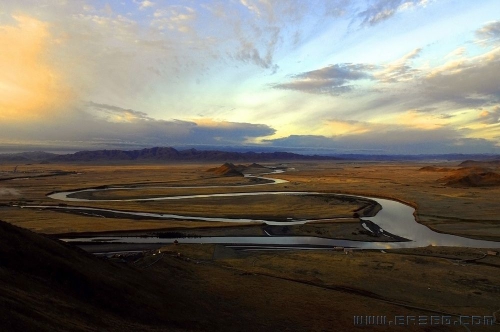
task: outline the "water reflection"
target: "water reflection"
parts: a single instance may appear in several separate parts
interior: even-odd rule
[[[343,240],[304,236],[284,236],[260,237],[252,236],[230,237],[210,237],[177,239],[183,243],[209,243],[243,245],[272,246],[304,246],[303,249],[310,249],[315,246],[328,247],[349,247],[361,249],[385,249],[422,247],[430,245],[487,248],[500,248],[500,242],[477,240],[436,232],[415,221],[414,208],[400,202],[391,200],[364,196],[340,195],[345,196],[372,200],[381,205],[382,209],[373,217],[364,217],[380,227],[385,231],[410,240],[402,242],[370,242]],[[257,222],[272,225],[290,225],[303,224],[314,220],[294,220],[283,222],[255,219],[218,218],[208,217],[185,216],[169,214],[136,212],[96,208],[61,206],[57,207],[37,206],[28,206],[30,207],[86,211],[90,214],[100,214],[111,213],[122,216],[155,218],[162,219],[176,219],[202,221],[233,222]],[[256,192],[171,196],[139,199],[105,200],[98,201],[143,201],[174,200],[199,198],[269,195],[336,195],[313,192],[279,192]],[[153,237],[118,237],[111,239],[107,237],[92,237],[88,238],[62,239],[66,241],[90,242],[103,241],[110,243],[164,244],[173,243],[176,239],[168,239]],[[93,201],[90,199],[84,199],[73,197],[79,193],[92,191],[113,190],[136,190],[144,188],[132,187],[121,187],[119,188],[87,189],[82,190],[61,192],[48,195],[52,198],[65,201]],[[147,187],[150,188],[222,188],[235,186],[199,186],[197,187]],[[288,182],[285,180],[266,178],[250,175],[245,176],[271,180],[274,184]],[[240,186],[244,187],[262,185],[267,184],[253,184]],[[281,173],[283,170],[277,170],[272,173]]]

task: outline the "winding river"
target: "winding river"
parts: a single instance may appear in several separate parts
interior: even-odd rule
[[[382,209],[373,217],[363,217],[364,220],[368,220],[379,226],[384,231],[407,239],[410,241],[388,242],[376,242],[343,240],[304,236],[242,236],[220,237],[184,238],[178,240],[184,243],[220,243],[249,250],[312,249],[336,246],[360,249],[382,249],[424,247],[429,245],[436,246],[448,246],[486,248],[500,248],[500,242],[477,240],[436,232],[417,222],[414,216],[415,211],[412,207],[397,201],[387,199],[343,194],[339,196],[367,199],[374,201],[381,205]],[[243,223],[262,223],[270,225],[292,225],[308,223],[316,220],[290,220],[282,222],[268,220],[185,216],[169,214],[137,212],[76,206],[34,206],[25,206],[31,208],[72,210],[86,213],[90,215],[101,216],[111,213],[125,217],[141,217],[170,220],[175,219],[198,221],[236,222]],[[100,202],[109,201],[141,201],[182,200],[195,198],[268,195],[336,195],[332,193],[277,191],[273,192],[256,192],[192,195],[155,197],[151,198],[100,200]],[[62,239],[69,242],[98,242],[103,241],[110,243],[148,244],[171,243],[176,239],[170,239],[154,237],[111,237],[93,237]],[[58,200],[70,202],[87,202],[95,200],[76,197],[79,193],[112,190],[139,190],[145,187],[110,187],[98,189],[88,189],[51,193],[49,197]],[[244,187],[286,183],[286,180],[258,176],[247,174],[246,177],[264,179],[271,182],[237,186]],[[147,188],[224,188],[236,186],[153,187],[149,186]],[[270,174],[275,174],[283,172],[282,170],[276,170]]]

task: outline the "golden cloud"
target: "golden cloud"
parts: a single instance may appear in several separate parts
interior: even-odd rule
[[[423,113],[423,114],[415,110],[410,110],[406,112],[401,114],[396,117],[396,124],[410,128],[415,128],[425,130],[435,130],[441,128],[447,124],[447,120]]]
[[[48,50],[50,34],[47,23],[25,16],[13,16],[17,24],[13,26],[5,25],[0,27],[0,78],[0,119],[4,121],[24,121],[36,119],[49,115],[61,106],[68,98],[68,90],[62,87],[60,75],[46,57]]]
[[[328,136],[332,136],[355,135],[363,134],[372,131],[368,123],[366,123],[355,121],[330,120],[326,122],[326,125],[322,133]]]

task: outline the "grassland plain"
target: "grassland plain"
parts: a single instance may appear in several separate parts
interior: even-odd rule
[[[215,260],[220,265],[243,271],[248,274],[261,275],[323,287],[329,289],[360,291],[359,295],[408,306],[416,308],[424,308],[429,311],[467,315],[491,315],[500,309],[498,298],[500,291],[500,258],[492,256],[476,262],[472,260],[483,256],[483,250],[467,248],[431,248],[390,250],[384,253],[376,251],[368,251],[345,255],[341,252],[328,251],[254,252],[239,252],[226,249],[220,250],[221,245],[169,245],[161,250],[180,252],[184,256],[202,260]]]
[[[240,177],[219,177],[206,170],[219,164],[157,164],[108,166],[98,165],[19,165],[17,172],[25,172],[26,178],[33,174],[46,174],[57,171],[74,172],[72,174],[1,181],[0,186],[14,190],[0,196],[0,203],[25,202],[32,204],[58,204],[45,195],[49,192],[93,187],[134,185],[141,186],[204,186],[211,185],[236,186],[221,188],[205,188],[147,189],[135,191],[120,191],[98,192],[91,194],[98,198],[131,198],[143,195],[150,196],[266,191],[312,191],[364,195],[397,199],[415,206],[417,220],[436,231],[483,239],[500,240],[500,205],[497,198],[500,194],[500,187],[471,188],[446,186],[438,181],[446,172],[427,172],[419,170],[428,164],[402,163],[354,163],[337,161],[333,162],[306,162],[285,164],[288,172],[272,175],[277,178],[286,179],[289,183],[248,187],[236,187],[242,184],[253,184],[253,179]],[[318,217],[348,216],[356,207],[345,202],[322,202],[319,198],[313,202],[311,197],[299,202],[295,196],[265,198],[247,197],[192,200],[181,202],[78,202],[78,205],[130,210],[203,214],[238,217],[247,214],[265,217],[269,216],[284,217],[294,213],[293,217]],[[73,227],[73,216],[47,211],[39,211],[36,215],[40,223],[32,218],[26,226],[39,231],[58,233],[56,224],[61,227],[60,232],[64,233],[71,229],[77,231],[163,228],[185,226],[191,228],[199,223],[164,222],[143,220],[139,223],[122,219],[106,220],[90,217],[77,218],[79,226]],[[10,208],[2,208],[2,216],[14,223],[23,222],[22,214],[29,213]],[[436,166],[452,171],[458,168],[456,163],[441,163]],[[13,167],[5,165],[0,167],[4,177],[8,176]],[[57,219],[57,223],[53,223],[47,228],[47,221]],[[203,223],[204,226],[230,226]],[[62,215],[53,219],[56,214]]]
[[[45,195],[51,191],[108,186],[119,186],[128,185],[141,186],[146,185],[145,189],[129,191],[113,190],[88,194],[91,198],[100,197],[111,199],[171,195],[222,193],[248,191],[270,191],[277,186],[264,185],[260,186],[237,187],[242,184],[251,185],[256,183],[255,179],[239,177],[220,177],[206,171],[207,165],[169,165],[160,167],[156,165],[125,166],[116,171],[116,167],[99,166],[87,167],[65,166],[73,173],[65,177],[29,178],[3,181],[18,194],[1,196],[4,204],[23,202],[29,204],[59,204]],[[200,216],[218,216],[236,218],[265,218],[283,220],[289,217],[296,218],[322,218],[351,217],[353,212],[368,206],[369,202],[362,200],[341,199],[334,197],[312,196],[302,197],[287,195],[288,196],[238,197],[234,198],[228,197],[196,199],[173,201],[123,202],[98,201],[94,202],[78,202],[78,205],[105,208]],[[199,227],[230,227],[235,225],[205,222],[195,222],[144,220],[137,222],[126,219],[104,219],[92,217],[70,215],[65,213],[41,210],[37,211],[7,207],[3,207],[3,216],[11,222],[38,231],[52,234],[74,232],[92,232],[118,230],[178,228],[184,226],[188,228]],[[154,189],[147,186],[215,186],[228,186],[223,188],[186,188]],[[280,186],[279,190],[289,191],[288,186]],[[52,172],[50,168],[39,172]],[[350,222],[357,224],[356,220]]]
[[[0,269],[5,307],[0,317],[25,330],[63,330],[70,325],[75,330],[101,329],[118,330],[129,327],[144,330],[234,330],[236,325],[241,330],[339,331],[368,330],[387,331],[387,326],[358,327],[353,325],[354,315],[386,316],[389,321],[396,316],[427,317],[434,315],[471,315],[490,316],[499,314],[500,256],[491,256],[475,261],[485,251],[471,248],[432,248],[389,250],[385,252],[365,251],[347,255],[332,251],[298,252],[243,252],[217,245],[173,245],[164,247],[161,254],[150,252],[128,267],[97,260],[67,245],[51,244],[51,240],[22,232],[24,238],[13,242],[10,235],[2,239],[2,262],[31,262],[35,267],[27,273],[20,264]],[[1,181],[0,218],[8,222],[46,234],[179,231],[200,235],[263,235],[264,228],[259,225],[223,224],[219,223],[102,218],[51,211],[14,208],[11,203],[55,205],[60,203],[46,196],[48,192],[105,186],[186,186],[251,184],[251,179],[239,177],[217,177],[205,170],[219,165],[196,164],[103,166],[62,164],[58,165],[24,165],[17,170],[25,175],[22,179]],[[437,230],[479,238],[499,240],[500,207],[497,202],[499,187],[469,188],[448,187],[439,182],[444,172],[421,172],[423,164],[322,162],[318,163],[289,163],[287,172],[272,177],[287,179],[288,183],[239,188],[161,189],[149,188],[132,194],[169,195],[253,191],[311,191],[395,198],[415,206],[417,220]],[[83,202],[79,205],[172,212],[206,213],[234,216],[253,215],[280,217],[293,213],[295,217],[326,217],[347,215],[366,203],[309,197],[306,204],[290,197],[274,200],[222,200],[178,202],[169,206],[164,202]],[[369,240],[367,236],[359,233],[359,222],[353,218],[289,227],[286,234],[296,234]],[[390,327],[396,331],[463,331],[463,326],[435,325]],[[81,294],[79,283],[67,282],[66,277],[80,281],[88,290],[99,289],[107,300],[102,302],[96,291]],[[54,267],[56,272],[39,275],[35,268],[41,265]],[[470,327],[472,331],[496,331],[497,326]],[[110,197],[131,195],[131,192],[109,191]],[[30,178],[30,174],[53,174],[65,170],[53,176]],[[120,289],[124,292],[114,300],[108,295]],[[7,178],[12,167],[2,166],[3,176]],[[455,164],[443,163],[439,167],[455,169]],[[130,304],[123,307],[119,304],[125,298]],[[268,231],[285,232],[280,226]],[[144,308],[134,312],[134,305]],[[48,282],[55,287],[43,286]]]

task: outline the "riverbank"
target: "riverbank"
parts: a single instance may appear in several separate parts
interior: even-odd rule
[[[243,226],[237,225],[229,226],[189,228],[181,227],[139,231],[124,231],[90,232],[66,233],[53,234],[52,236],[60,238],[112,237],[155,237],[177,239],[182,242],[182,238],[191,237],[191,238],[204,237],[253,237],[260,236],[264,237],[281,236],[306,236],[319,237],[329,239],[336,239],[369,242],[391,242],[405,240],[395,237],[387,236],[374,236],[363,228],[359,220],[350,218],[339,221],[329,221],[313,222],[302,225],[276,226],[270,225],[258,225],[258,224]]]
[[[464,327],[453,324],[463,316],[491,317],[498,308],[498,300],[494,286],[500,283],[498,268],[484,265],[457,264],[444,258],[412,256],[369,251],[348,253],[329,251],[299,252],[247,252],[234,250],[218,245],[169,245],[156,250],[138,254],[129,263],[118,254],[112,259],[99,258],[57,241],[0,222],[0,255],[3,267],[0,276],[0,328],[10,331],[52,331],[60,329],[78,331],[98,330],[109,331],[122,331],[126,329],[141,331],[266,331],[335,331],[344,332],[374,330],[381,331],[394,328],[409,331],[463,331]],[[356,325],[354,318],[361,316],[385,317],[387,324],[397,316],[427,318],[426,325],[406,325],[400,328],[386,325]],[[430,316],[448,317],[450,323],[431,324]],[[494,330],[498,327],[481,325],[481,330]]]
[[[448,188],[436,182],[443,173],[418,171],[425,164],[403,163],[372,163],[368,162],[356,163],[343,162],[313,163],[300,163],[294,162],[286,165],[288,172],[272,176],[290,181],[273,186],[263,185],[252,187],[245,187],[245,191],[259,191],[268,190],[333,192],[395,198],[415,206],[417,210],[415,214],[418,222],[429,226],[437,232],[460,235],[472,238],[500,241],[500,231],[499,222],[500,208],[495,199],[500,193],[498,188]],[[174,165],[123,165],[119,168],[115,167],[88,165],[39,165],[25,166],[27,171],[36,170],[45,171],[56,168],[72,174],[47,178],[28,179],[21,181],[4,181],[7,195],[0,196],[0,203],[41,204],[54,204],[54,200],[45,196],[48,192],[70,190],[76,188],[111,186],[151,186],[166,185],[171,186],[204,185],[209,181],[211,185],[231,186],[242,181],[248,184],[249,178],[207,178],[206,169],[217,165],[172,164]],[[22,224],[41,232],[56,233],[72,231],[108,230],[119,229],[125,230],[176,227],[184,227],[188,228],[210,226],[217,227],[216,223],[203,223],[172,221],[167,225],[155,220],[141,220],[140,223],[122,218],[109,219],[104,226],[99,217],[87,215],[69,216],[63,213],[48,211],[19,211],[7,208],[2,210],[3,217],[14,223]],[[132,209],[162,211],[162,201],[156,206],[147,206],[143,203],[132,204]],[[227,187],[223,190],[228,193],[242,191],[238,187]],[[203,194],[213,193],[216,189],[195,189],[203,190]],[[120,207],[115,202],[100,207]],[[443,163],[438,166],[451,167],[452,163]],[[84,204],[80,204],[90,206],[95,203]],[[315,210],[323,211],[321,207]]]

